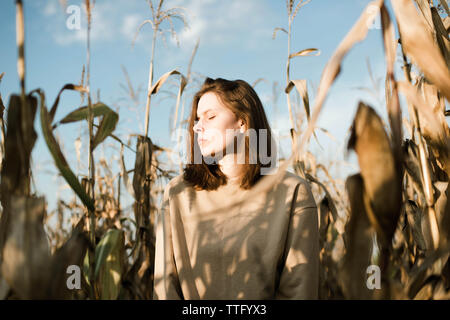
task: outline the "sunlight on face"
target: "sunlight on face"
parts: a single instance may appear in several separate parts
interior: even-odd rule
[[[197,111],[197,122],[192,129],[199,135],[197,139],[201,152],[203,156],[208,156],[224,151],[227,145],[233,142],[233,129],[238,130],[240,129],[240,122],[233,112],[223,104],[215,93],[211,92],[207,92],[199,100]]]

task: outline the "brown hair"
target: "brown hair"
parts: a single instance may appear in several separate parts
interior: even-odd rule
[[[188,162],[184,170],[184,180],[192,185],[198,190],[216,190],[219,186],[227,184],[227,177],[220,169],[218,163],[210,164],[205,163],[203,156],[201,156],[201,163],[194,163],[194,149],[198,155],[200,151],[193,128],[195,124],[198,104],[201,97],[208,92],[212,92],[216,94],[224,105],[234,113],[238,119],[242,119],[248,129],[255,129],[257,133],[261,129],[267,129],[266,142],[267,150],[270,161],[266,164],[261,163],[259,156],[251,164],[249,160],[250,152],[256,151],[255,155],[259,155],[260,135],[256,133],[256,150],[249,150],[249,137],[245,135],[245,156],[244,173],[240,187],[244,189],[250,189],[261,177],[261,167],[271,167],[274,163],[276,155],[272,154],[272,143],[275,147],[275,143],[272,139],[272,133],[261,102],[255,90],[246,82],[242,80],[231,81],[220,78],[215,79],[207,78],[201,88],[194,96],[192,105],[192,109],[188,125],[189,134],[188,147]]]

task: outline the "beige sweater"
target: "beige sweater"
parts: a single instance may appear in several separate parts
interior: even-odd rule
[[[165,188],[163,209],[157,217],[156,228],[156,240],[154,294],[154,299],[312,299],[318,299],[319,265],[319,247],[317,207],[308,183],[293,173],[286,171],[284,177],[267,193],[258,195],[238,206],[225,211],[211,212],[236,198],[236,194],[249,192],[242,189],[234,182],[213,191],[196,191],[185,183],[181,175],[172,179]]]

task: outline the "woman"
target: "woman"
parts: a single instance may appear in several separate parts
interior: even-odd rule
[[[272,174],[276,156],[270,128],[260,100],[251,86],[243,80],[232,81],[207,78],[200,91],[195,95],[189,123],[189,160],[182,174],[172,179],[165,188],[163,209],[157,218],[154,289],[154,299],[318,299],[319,255],[318,224],[317,209],[310,187],[305,180],[287,171],[283,172],[279,181],[267,192],[254,195],[245,201],[252,187],[266,174]],[[264,151],[271,150],[269,157]]]

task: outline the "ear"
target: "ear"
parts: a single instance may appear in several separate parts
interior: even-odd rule
[[[240,129],[240,133],[244,133],[245,129],[245,123],[242,119],[240,120],[239,121]]]

